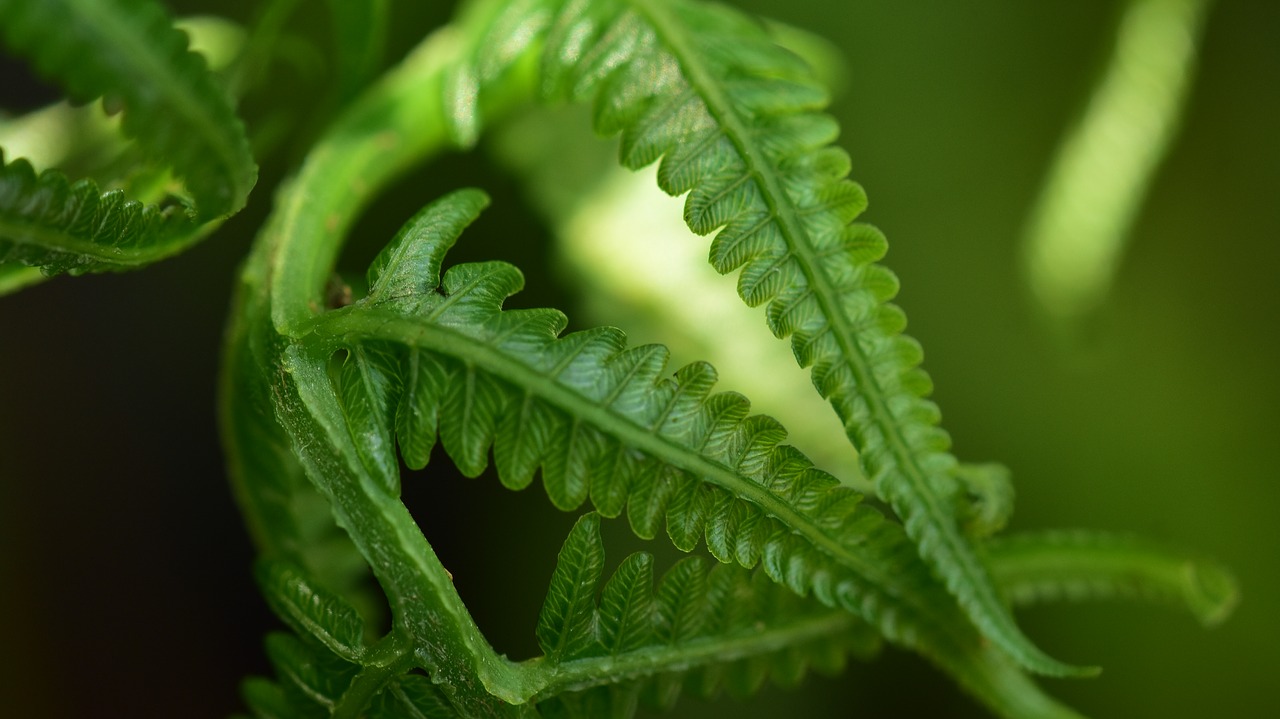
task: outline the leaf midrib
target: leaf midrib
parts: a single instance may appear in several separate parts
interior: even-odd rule
[[[99,263],[125,267],[153,262],[180,252],[200,239],[208,225],[183,224],[187,232],[178,231],[166,238],[167,223],[162,220],[146,234],[150,241],[139,245],[124,247],[82,239],[62,230],[31,222],[0,215],[0,243],[9,242],[20,245],[34,245],[48,252],[69,254],[90,258]],[[172,242],[161,241],[172,238]]]
[[[829,638],[852,628],[860,620],[844,610],[832,609],[816,617],[807,617],[782,623],[771,623],[762,631],[752,631],[731,637],[703,637],[676,644],[644,647],[611,656],[585,658],[552,664],[543,659],[528,660],[515,665],[540,680],[540,686],[533,686],[531,700],[536,702],[559,694],[646,676],[659,672],[682,671],[708,663],[721,663],[780,650],[808,641]]]

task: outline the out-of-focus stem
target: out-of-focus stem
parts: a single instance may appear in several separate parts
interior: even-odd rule
[[[1212,0],[1130,0],[1121,18],[1113,54],[1078,124],[1062,142],[1031,218],[1024,240],[1024,268],[1037,302],[1052,319],[1070,326],[1103,303],[1120,263],[1130,229],[1156,169],[1176,133],[1193,72],[1199,37]]]

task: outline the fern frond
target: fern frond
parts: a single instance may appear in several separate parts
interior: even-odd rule
[[[104,192],[91,180],[69,181],[56,171],[46,171],[37,179],[21,160],[0,167],[4,189],[0,197],[0,261],[40,266],[46,273],[121,270],[145,264],[177,252],[198,239],[211,223],[242,208],[257,176],[242,126],[201,56],[187,50],[187,38],[154,0],[0,0],[0,31],[8,47],[30,58],[41,74],[61,82],[72,99],[83,103],[102,96],[123,109],[122,133],[133,138],[151,163],[168,167],[183,181],[191,199],[172,198],[152,206],[126,200],[120,192]]]
[[[370,296],[350,307],[324,312],[320,290],[353,218],[396,172],[476,130],[481,113],[522,99],[526,55],[541,42],[526,35],[512,45],[503,92],[488,93],[480,66],[487,31],[505,7],[541,9],[542,3],[476,2],[486,20],[440,33],[340,117],[281,196],[244,274],[233,337],[231,384],[248,375],[250,404],[268,402],[296,457],[284,488],[301,468],[372,570],[391,606],[392,635],[358,651],[334,618],[351,614],[326,600],[289,609],[300,639],[272,641],[283,682],[251,684],[267,710],[291,717],[289,702],[314,704],[329,716],[528,716],[535,710],[624,715],[647,695],[663,705],[684,685],[750,693],[769,671],[786,679],[804,667],[771,653],[689,669],[696,646],[711,646],[707,616],[733,623],[742,602],[717,603],[711,577],[746,577],[741,565],[760,567],[748,584],[839,622],[866,622],[889,638],[929,655],[1003,717],[1075,717],[1047,698],[1018,666],[976,630],[903,532],[782,443],[786,434],[775,421],[753,416],[741,396],[712,393],[715,371],[700,362],[669,376],[661,347],[628,348],[620,332],[604,329],[560,336],[566,320],[553,310],[503,311],[502,301],[523,283],[517,270],[499,263],[461,265],[440,276],[443,252],[486,202],[478,193],[458,194],[417,216],[373,265]],[[653,2],[642,6],[638,48],[673,47],[639,90],[623,86],[631,55],[594,53],[596,30],[608,28],[607,3],[571,7],[603,9],[599,25],[555,29],[568,66],[580,60],[594,73],[581,87],[602,100],[602,115],[619,128],[650,116],[663,92],[674,89],[702,103],[699,112],[680,110],[695,128],[728,127],[708,141],[762,150],[738,157],[752,166],[744,185],[717,185],[720,170],[697,145],[668,144],[650,159],[685,152],[691,186],[702,187],[695,222],[711,230],[736,207],[766,209],[759,231],[785,243],[796,228],[838,241],[771,255],[740,232],[737,248],[717,244],[723,260],[756,267],[746,295],[778,305],[812,262],[831,255],[835,274],[811,281],[840,294],[837,302],[817,290],[770,315],[820,373],[852,433],[892,444],[876,458],[883,486],[899,487],[899,450],[926,469],[923,521],[907,515],[908,530],[938,564],[932,522],[941,517],[964,549],[962,483],[980,500],[977,535],[1001,519],[1000,485],[969,481],[946,453],[907,343],[898,342],[902,316],[886,304],[893,276],[867,265],[883,252],[883,239],[869,229],[844,229],[858,198],[843,182],[848,158],[820,146],[830,127],[808,115],[822,103],[820,90],[776,63],[778,52],[753,41],[749,27],[737,49],[711,24],[680,29],[665,21],[668,8],[702,17],[701,11]],[[502,483],[526,488],[539,473],[554,504],[573,509],[590,499],[603,515],[627,517],[641,537],[665,531],[681,549],[704,543],[723,565],[709,572],[696,560],[681,562],[652,590],[652,562],[642,554],[627,560],[597,600],[600,569],[592,538],[565,559],[567,568],[538,632],[548,656],[516,665],[489,647],[417,523],[400,500],[396,446],[409,466],[424,466],[437,439],[466,474],[481,473],[492,457]],[[331,671],[373,696],[370,706],[307,675],[306,667],[336,660]],[[242,457],[256,479],[276,466],[271,451]],[[268,478],[254,492],[254,510],[277,512]],[[243,418],[227,422],[240,443],[261,426]],[[660,662],[624,663],[665,646],[681,649]],[[847,380],[858,369],[871,368],[871,390]],[[515,21],[508,26],[542,32],[544,20]],[[688,33],[705,31],[708,47],[690,47]],[[849,360],[834,334],[865,354]],[[709,65],[699,54],[733,57],[727,65]],[[345,657],[307,627],[317,623]],[[596,678],[572,684],[574,666]],[[878,324],[863,347],[861,323]],[[442,95],[465,101],[442,110]],[[884,359],[885,347],[909,356]],[[875,434],[892,424],[901,434]],[[708,80],[709,66],[727,70]]]
[[[311,636],[339,657],[350,662],[358,662],[363,652],[363,622],[354,608],[336,595],[330,593],[308,579],[300,570],[282,561],[262,561],[256,571],[258,582],[273,611],[300,634]]]
[[[1007,467],[997,463],[971,464],[957,464],[955,475],[962,485],[968,498],[966,519],[963,527],[971,536],[984,537],[992,535],[1004,528],[1013,511],[1014,489],[1011,474]]]
[[[780,338],[790,337],[799,364],[811,368],[814,385],[834,406],[878,491],[902,518],[910,538],[982,632],[1029,670],[1051,675],[1090,675],[1097,670],[1070,666],[1046,656],[1021,633],[957,518],[963,507],[948,435],[940,429],[938,407],[923,398],[932,390],[918,343],[902,334],[906,318],[890,301],[899,288],[895,275],[875,262],[886,252],[885,238],[872,227],[851,223],[867,206],[863,189],[848,180],[849,156],[830,145],[839,130],[833,118],[818,112],[827,100],[802,61],[774,44],[763,27],[727,8],[678,0],[569,0],[554,23],[547,42],[545,84],[547,93],[594,101],[596,129],[607,135],[621,133],[620,162],[635,169],[661,159],[658,184],[671,195],[687,193],[685,221],[699,235],[719,231],[711,245],[710,261],[722,274],[741,268],[738,291],[750,306],[767,304],[768,327]]]
[[[839,672],[849,656],[867,658],[879,648],[879,637],[870,627],[847,612],[806,601],[758,573],[720,564],[708,572],[701,558],[685,558],[665,574],[654,594],[651,555],[640,553],[626,559],[597,596],[603,563],[580,564],[584,555],[603,560],[598,515],[589,514],[579,519],[564,545],[539,624],[539,635],[548,656],[521,663],[541,689],[516,716],[532,716],[535,703],[542,716],[556,716],[589,706],[598,711],[584,716],[631,716],[641,695],[651,705],[670,706],[684,685],[707,697],[724,688],[741,697],[751,693],[770,675],[782,685],[796,684],[810,668],[827,673]],[[258,717],[459,716],[459,710],[425,677],[415,672],[413,649],[397,629],[368,648],[359,639],[361,620],[353,608],[318,585],[299,568],[280,562],[261,563],[258,578],[272,608],[297,634],[269,634],[265,646],[278,680],[253,679],[244,686],[246,702]],[[586,640],[572,658],[555,654],[556,634]],[[568,611],[558,598],[566,591],[584,598]]]
[[[456,719],[457,713],[441,695],[440,690],[425,675],[409,673],[399,677],[389,684],[386,689],[375,696],[368,714],[369,719],[402,719],[409,716],[415,719]]]
[[[486,201],[477,191],[463,191],[437,201],[414,218],[374,263],[369,297],[316,317],[298,339],[308,356],[342,358],[329,374],[330,388],[309,387],[309,395],[339,398],[322,420],[339,432],[362,476],[359,482],[381,504],[398,497],[394,449],[396,439],[424,462],[437,434],[460,470],[472,477],[485,469],[491,446],[500,481],[512,489],[525,488],[540,471],[547,495],[560,509],[574,509],[590,498],[602,515],[619,516],[624,510],[636,534],[651,538],[664,527],[675,546],[688,552],[702,541],[720,562],[761,567],[764,574],[801,595],[812,593],[823,605],[848,609],[893,640],[930,656],[1001,713],[1018,717],[1009,707],[1024,699],[1005,692],[1037,692],[1032,684],[993,676],[979,638],[951,598],[932,576],[901,529],[783,442],[786,431],[771,418],[749,415],[749,403],[736,393],[711,394],[715,371],[704,363],[691,364],[665,379],[666,350],[658,346],[626,348],[625,336],[610,327],[560,336],[565,317],[554,310],[501,310],[502,301],[523,284],[518,271],[500,262],[459,265],[439,276],[443,254]],[[541,633],[557,660],[591,652],[590,628],[557,633],[544,626]],[[587,604],[587,586],[597,561],[585,554],[577,563],[579,589],[556,599],[566,617]],[[296,376],[304,354],[298,351],[287,362]],[[1057,716],[1058,707],[1046,703],[1044,716]]]
[[[327,653],[322,648],[303,641],[292,635],[281,633],[271,633],[266,637],[265,646],[267,657],[281,680],[279,684],[284,699],[295,712],[291,715],[303,719],[307,717],[329,717],[345,689],[359,672],[359,667]]]
[[[460,148],[471,148],[477,142],[484,120],[481,105],[481,88],[492,91],[494,80],[530,53],[529,49],[537,46],[551,17],[551,6],[558,0],[511,0],[503,3],[466,3],[458,23],[463,28],[475,29],[476,34],[470,52],[462,55],[449,67],[444,78],[442,97],[446,128],[451,141]]]
[[[941,593],[900,529],[783,442],[786,431],[769,417],[750,416],[746,399],[733,393],[711,394],[716,372],[706,363],[691,364],[664,379],[667,351],[658,345],[628,348],[621,332],[608,327],[558,337],[566,318],[554,310],[501,310],[501,302],[523,284],[518,270],[503,263],[463,264],[439,276],[443,254],[485,202],[477,191],[463,191],[434,202],[415,217],[373,264],[369,297],[315,319],[313,337],[346,352],[334,386],[363,465],[389,495],[396,496],[394,440],[426,459],[436,433],[462,473],[477,476],[487,465],[491,446],[500,481],[512,489],[526,488],[540,471],[547,496],[561,510],[572,510],[590,498],[605,517],[626,513],[636,534],[650,539],[664,527],[675,545],[686,552],[703,542],[717,559],[751,568],[762,561],[768,574],[802,594],[813,591],[828,605],[846,606],[881,628],[891,638],[917,647],[919,633],[956,631],[951,601]]]
[[[83,179],[71,184],[59,170],[47,170],[37,175],[31,165],[22,158],[7,164],[0,150],[0,261],[39,267],[48,274],[124,269],[152,262],[180,251],[200,237],[194,208],[176,198],[166,206],[127,200],[122,189],[103,192],[92,179]]]
[[[282,561],[261,562],[256,575],[271,608],[297,634],[273,633],[267,636],[266,651],[279,680],[273,682],[258,677],[245,682],[242,693],[249,708],[260,719],[274,718],[387,717],[417,716],[454,718],[459,714],[425,676],[413,673],[414,659],[409,642],[395,629],[375,645],[365,647],[361,635],[362,619],[354,608],[319,585],[302,569]]]
[[[827,672],[840,670],[847,656],[867,657],[878,649],[878,635],[850,613],[805,600],[760,573],[730,565],[719,565],[708,571],[700,557],[686,557],[664,574],[654,592],[651,554],[639,553],[628,556],[600,590],[603,562],[599,515],[590,512],[579,519],[563,546],[539,621],[539,637],[553,682],[539,694],[547,697],[600,685],[611,684],[610,697],[638,695],[617,683],[644,677],[667,685],[664,704],[674,700],[682,674],[698,669],[689,679],[704,695],[716,692],[722,684],[738,695],[750,695],[770,673],[783,683],[795,684],[811,664]]]
[[[1076,530],[1007,535],[991,540],[987,545],[993,573],[1005,593],[1017,604],[1059,599],[1074,600],[1115,597],[1164,601],[1183,605],[1205,626],[1215,625],[1226,619],[1239,601],[1239,589],[1235,578],[1223,567],[1213,562],[1180,554],[1139,539],[1093,531]]]

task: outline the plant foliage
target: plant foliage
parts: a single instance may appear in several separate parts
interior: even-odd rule
[[[284,184],[239,279],[224,354],[222,425],[234,487],[262,557],[256,573],[266,601],[291,631],[266,638],[275,680],[251,679],[243,688],[247,708],[258,717],[628,717],[642,704],[669,708],[680,694],[752,696],[768,678],[790,687],[809,671],[840,672],[849,656],[869,660],[886,640],[926,656],[998,716],[1077,717],[1041,691],[1031,675],[1086,676],[1097,672],[1048,657],[1017,627],[1008,602],[1128,595],[1178,600],[1206,624],[1222,620],[1236,601],[1235,585],[1225,570],[1138,541],[1088,532],[1000,535],[1012,509],[1012,484],[1004,467],[957,463],[903,312],[892,303],[899,280],[880,263],[888,244],[878,229],[855,221],[867,205],[825,106],[828,96],[808,64],[757,21],[729,8],[691,0],[481,0],[376,80],[387,27],[388,5],[332,2],[339,112]],[[489,202],[483,191],[465,188],[429,203],[372,259],[366,288],[325,297],[345,236],[358,214],[403,171],[446,149],[473,147],[490,124],[540,101],[590,103],[596,131],[619,138],[619,162],[632,170],[657,162],[660,189],[685,198],[684,221],[710,240],[709,261],[723,275],[737,270],[740,299],[765,310],[768,329],[790,347],[842,424],[877,495],[871,500],[817,468],[787,441],[787,430],[736,393],[715,391],[716,371],[703,361],[671,370],[664,346],[631,346],[620,330],[604,327],[564,333],[569,320],[556,309],[504,309],[525,278],[502,261],[446,265],[446,253]],[[122,133],[136,142],[136,161],[182,182],[155,185],[108,173],[112,187],[0,155],[0,289],[15,289],[32,279],[25,265],[51,273],[129,269],[174,253],[243,207],[257,173],[226,86],[243,91],[288,4],[270,4],[230,72],[216,76],[152,0],[0,0],[4,40],[81,103],[99,98],[124,112]],[[520,491],[539,479],[552,506],[570,512],[590,503],[564,542],[535,628],[541,656],[516,663],[497,653],[480,631],[427,537],[401,500],[402,471],[441,461],[437,444],[463,474],[478,477],[492,464],[502,485]],[[633,553],[606,579],[601,520],[625,516],[633,534],[711,557],[687,556],[656,579],[653,555]]]
[[[122,129],[151,163],[166,165],[184,182],[188,196],[167,193],[160,201],[144,205],[121,188],[104,191],[91,177],[72,182],[54,168],[36,175],[29,164],[19,159],[6,164],[0,155],[0,261],[36,266],[49,273],[130,269],[178,252],[200,236],[210,223],[241,210],[257,176],[242,125],[202,57],[188,50],[186,37],[154,0],[72,0],[34,3],[6,0],[0,4],[0,25],[7,45],[29,56],[42,73],[61,82],[72,99],[82,103],[100,98],[123,113]]]

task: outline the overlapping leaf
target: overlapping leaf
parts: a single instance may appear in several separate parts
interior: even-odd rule
[[[258,581],[273,611],[300,634],[311,636],[338,656],[350,662],[357,662],[364,653],[362,637],[362,621],[355,609],[340,598],[318,586],[307,578],[300,569],[279,561],[262,561],[257,570]]]
[[[143,265],[174,253],[198,239],[208,223],[239,211],[257,177],[242,125],[201,57],[187,49],[187,39],[154,0],[0,0],[0,33],[8,47],[30,58],[40,72],[61,82],[72,99],[83,103],[103,96],[123,111],[122,129],[155,165],[170,167],[184,182],[190,201],[174,195],[158,204],[145,206],[87,180],[72,182],[53,169],[36,177],[29,166],[20,161],[0,165],[0,262],[18,262],[41,267],[48,273],[120,270]]]
[[[963,503],[948,435],[938,427],[939,409],[924,397],[932,390],[918,343],[903,334],[905,315],[889,302],[899,287],[894,274],[876,263],[886,251],[885,238],[872,227],[851,223],[867,206],[863,189],[846,179],[851,164],[845,152],[830,145],[839,131],[833,118],[819,112],[827,98],[802,60],[775,45],[756,22],[724,7],[678,0],[568,0],[549,33],[545,82],[547,93],[594,101],[596,128],[606,134],[621,133],[621,163],[637,169],[660,159],[659,185],[671,195],[687,193],[684,219],[697,234],[718,232],[711,246],[710,261],[722,274],[741,268],[738,291],[750,306],[766,304],[769,328],[780,338],[790,337],[800,366],[811,366],[814,385],[833,404],[879,493],[893,505],[921,554],[984,633],[1028,669],[1051,675],[1081,675],[1094,671],[1068,666],[1045,655],[1020,632],[958,519]]]
[[[1002,465],[994,463],[978,464],[962,464],[956,466],[955,476],[962,484],[969,498],[967,517],[964,526],[970,535],[980,537],[989,536],[1003,529],[1013,512],[1014,488],[1009,470]]]
[[[703,362],[689,365],[666,377],[667,350],[655,345],[628,348],[621,332],[610,327],[558,336],[566,320],[557,310],[501,310],[501,302],[523,284],[518,270],[503,263],[463,264],[438,276],[444,252],[484,203],[480,193],[465,190],[433,203],[375,261],[369,298],[320,318],[323,334],[341,333],[347,353],[335,387],[365,465],[374,477],[395,464],[392,435],[424,459],[437,431],[445,449],[464,473],[477,476],[487,465],[491,447],[500,480],[511,489],[523,489],[539,474],[554,505],[570,511],[590,498],[603,516],[625,513],[638,536],[652,537],[665,527],[674,544],[687,552],[703,541],[719,560],[753,567],[762,561],[769,575],[804,595],[813,590],[825,603],[853,609],[893,638],[916,646],[919,633],[966,636],[964,627],[899,528],[784,443],[786,431],[771,418],[749,414],[749,402],[735,393],[712,394],[715,371]]]
[[[807,601],[756,572],[723,564],[707,570],[704,560],[690,556],[663,575],[654,592],[651,555],[640,553],[627,558],[600,591],[603,569],[598,514],[587,514],[578,521],[565,543],[539,623],[539,637],[547,657],[527,663],[547,678],[535,701],[542,716],[631,717],[639,700],[656,707],[670,707],[684,687],[707,698],[724,688],[736,696],[749,696],[771,675],[780,685],[794,685],[810,670],[838,673],[849,657],[867,658],[879,648],[879,637],[870,627],[847,612]],[[350,606],[320,587],[299,568],[274,561],[260,566],[259,579],[273,608],[298,634],[272,633],[265,643],[277,680],[251,679],[244,684],[245,701],[256,717],[327,717],[332,715],[454,717],[458,712],[428,678],[415,672],[411,649],[394,632],[373,648],[357,648],[360,619]],[[559,650],[572,645],[571,655]]]
[[[930,655],[996,708],[1010,698],[972,665],[982,643],[953,600],[925,567],[899,525],[886,519],[784,442],[786,433],[772,418],[750,415],[747,400],[733,393],[712,394],[715,370],[701,362],[666,376],[667,351],[659,346],[627,347],[621,332],[606,328],[559,336],[566,319],[554,310],[501,310],[502,301],[523,284],[518,271],[502,263],[459,264],[440,277],[442,254],[485,203],[479,192],[464,191],[438,201],[413,220],[374,264],[368,298],[317,318],[307,339],[333,346],[343,365],[331,375],[360,461],[373,478],[395,463],[393,437],[424,462],[437,434],[461,471],[475,476],[486,467],[491,447],[500,480],[512,489],[526,488],[539,473],[549,497],[561,509],[574,509],[590,498],[603,516],[627,515],[636,534],[651,538],[663,528],[676,546],[686,551],[703,542],[718,560],[753,567],[801,595],[813,593],[823,604],[851,610],[891,639]],[[557,657],[571,657],[588,650],[591,629],[582,626],[566,634],[543,634]],[[558,598],[567,615],[586,601],[582,592]],[[579,585],[586,586],[592,564],[583,558]],[[398,483],[379,480],[383,490],[394,497]],[[613,641],[629,642],[620,628]]]
[[[477,34],[471,51],[449,67],[444,82],[442,101],[447,130],[453,143],[462,148],[470,148],[477,142],[484,120],[480,99],[482,87],[487,87],[516,64],[531,46],[536,47],[550,18],[552,8],[559,0],[508,0],[502,3],[465,3],[459,25]]]
[[[128,200],[122,190],[103,191],[91,178],[72,183],[58,170],[47,170],[37,175],[30,164],[21,158],[7,163],[0,151],[0,261],[40,267],[49,273],[69,272],[75,274],[88,271],[131,268],[179,251],[198,231],[194,207],[176,199],[164,206]]]
[[[688,556],[665,573],[654,592],[651,555],[639,552],[626,558],[595,597],[604,567],[598,515],[586,514],[577,522],[562,550],[539,622],[539,638],[548,660],[558,663],[557,673],[580,677],[583,684],[613,672],[611,683],[575,693],[562,693],[538,705],[543,716],[630,717],[640,701],[662,708],[669,707],[686,685],[706,698],[724,687],[739,698],[753,694],[770,675],[782,685],[795,685],[811,667],[826,674],[840,671],[849,655],[865,658],[876,650],[879,639],[869,627],[847,613],[805,601],[761,574],[722,564],[708,571],[702,559]],[[667,656],[680,654],[680,661],[665,661]],[[626,681],[628,674],[641,678]]]
[[[455,717],[455,710],[426,677],[412,672],[413,660],[407,644],[394,631],[375,646],[365,648],[361,639],[362,621],[355,609],[314,581],[303,569],[283,562],[265,562],[259,565],[258,580],[274,612],[298,634],[273,633],[267,636],[266,651],[278,678],[275,682],[258,677],[246,681],[241,692],[252,713],[260,719],[322,719],[335,715],[383,717]]]

